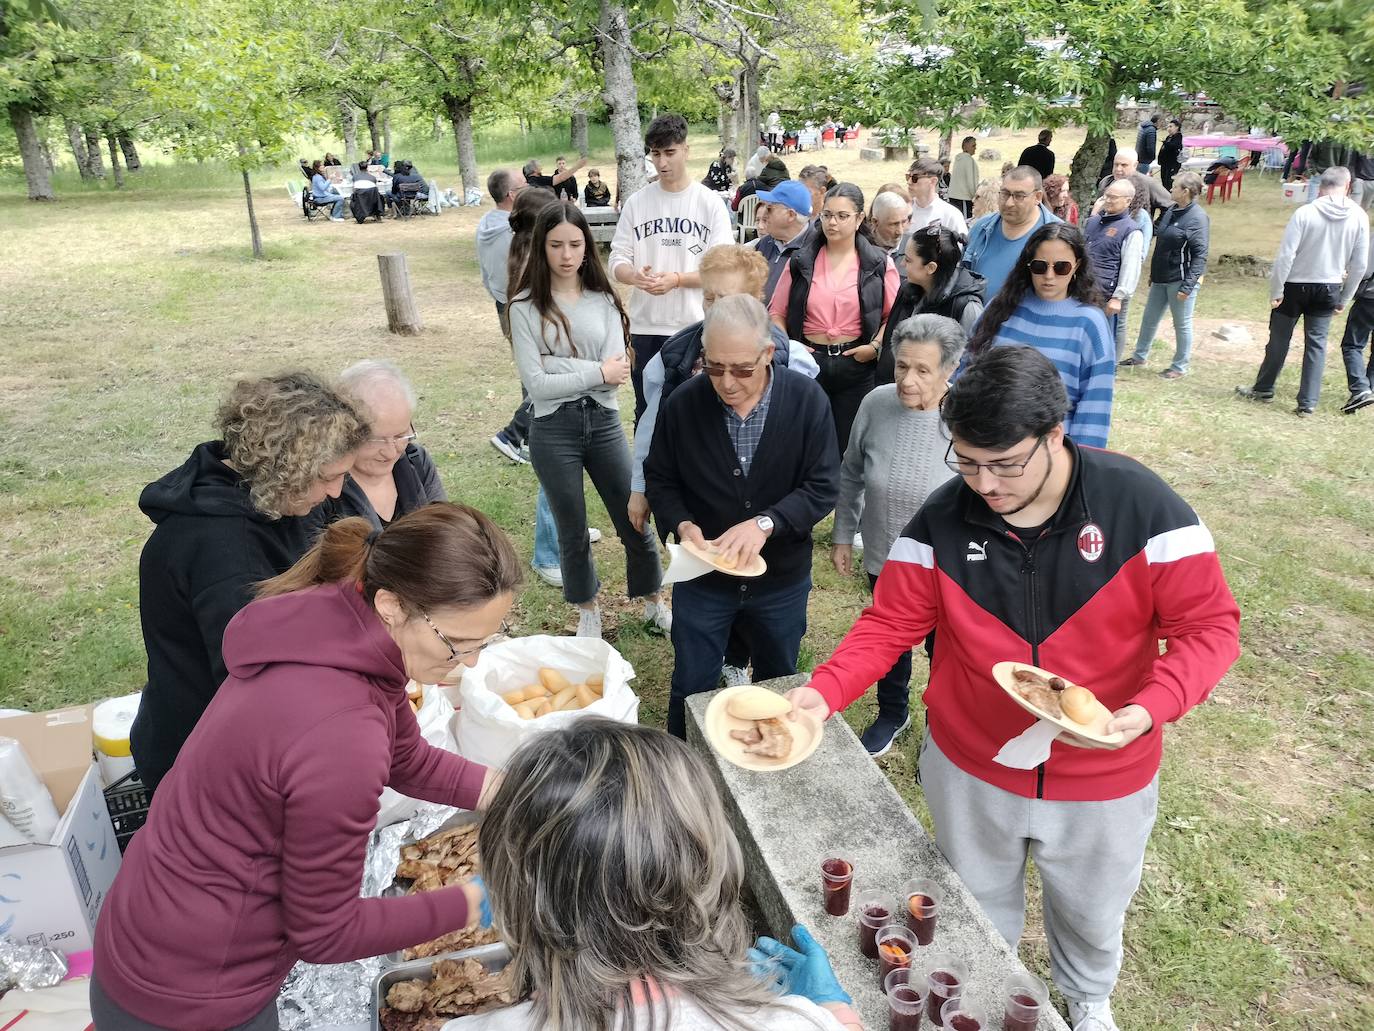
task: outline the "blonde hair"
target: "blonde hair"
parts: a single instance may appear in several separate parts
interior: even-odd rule
[[[976,189],[972,207],[971,220],[975,219],[994,212],[999,208],[997,195],[1001,185],[1001,178],[984,178],[979,183]]]
[[[323,468],[358,449],[370,433],[368,420],[357,402],[310,372],[297,371],[238,382],[215,415],[228,460],[246,482],[253,507],[270,518],[280,518],[296,500],[304,497],[321,477]]]
[[[699,271],[702,276],[735,275],[743,277],[747,285],[745,292],[761,301],[768,274],[768,262],[756,249],[739,245],[718,245],[709,249],[702,258]]]
[[[744,860],[704,761],[683,742],[655,729],[587,715],[568,728],[544,733],[512,755],[479,833],[484,872],[496,920],[510,946],[516,983],[538,985],[529,1026],[561,1031],[616,1027],[639,1031],[634,993],[642,986],[648,987],[648,1029],[659,1028],[668,1008],[661,1001],[679,992],[725,1028],[749,1031],[770,1007],[785,1007],[748,968],[747,953],[753,935],[739,903]]]

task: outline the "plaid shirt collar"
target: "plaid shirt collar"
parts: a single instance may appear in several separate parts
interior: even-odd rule
[[[762,395],[753,409],[746,417],[742,418],[717,395],[717,399],[723,410],[726,430],[735,453],[745,474],[747,475],[762,436],[770,404],[773,381],[771,363],[764,367],[769,380]]]

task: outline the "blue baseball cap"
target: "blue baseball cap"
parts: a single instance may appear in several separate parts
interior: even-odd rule
[[[796,212],[804,217],[808,217],[812,214],[810,193],[804,184],[796,180],[789,179],[781,182],[772,191],[758,191],[756,195],[760,201],[772,204],[780,204]]]

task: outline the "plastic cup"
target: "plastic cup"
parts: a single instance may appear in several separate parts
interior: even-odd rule
[[[1002,994],[1004,1011],[1003,1031],[1035,1031],[1040,1015],[1048,1008],[1049,998],[1048,987],[1041,979],[1028,973],[1011,974],[1003,981]]]
[[[832,916],[844,916],[849,912],[853,873],[853,863],[848,857],[838,854],[831,854],[821,862],[821,872],[825,912]]]
[[[929,946],[934,940],[939,910],[944,896],[942,889],[933,881],[926,879],[912,879],[905,884],[902,891],[902,901],[906,926],[916,935],[918,945]]]
[[[922,1021],[927,991],[924,980],[918,972],[914,977],[910,966],[893,969],[884,980],[884,990],[888,1000],[889,1012],[889,1031],[919,1031]]]
[[[878,948],[879,973],[878,980],[879,987],[885,990],[886,978],[892,971],[910,967],[915,948],[915,937],[904,927],[893,923],[877,930],[876,941]]]
[[[897,909],[895,899],[885,892],[874,890],[866,890],[858,893],[854,905],[857,921],[859,951],[867,958],[876,960],[878,956],[876,936],[879,929],[893,923],[896,918]]]
[[[933,1026],[944,1027],[941,1011],[946,1002],[962,995],[969,976],[968,965],[953,955],[946,953],[937,953],[927,958],[922,965],[926,978],[928,993],[927,1014]]]
[[[942,1016],[943,1026],[949,1031],[989,1031],[987,1007],[960,995],[945,1002],[942,1008]]]

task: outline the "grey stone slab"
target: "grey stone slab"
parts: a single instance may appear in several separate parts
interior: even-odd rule
[[[744,853],[748,883],[771,934],[785,941],[793,924],[805,924],[828,951],[836,973],[870,1031],[883,1031],[888,1025],[888,1009],[878,984],[877,964],[858,952],[856,916],[832,917],[824,912],[819,867],[821,859],[836,849],[851,857],[855,867],[854,893],[871,887],[897,894],[908,878],[925,877],[936,881],[945,893],[934,945],[917,951],[917,964],[924,952],[949,951],[969,964],[968,994],[989,1006],[994,1028],[1001,1028],[1000,989],[1005,976],[1024,969],[913,814],[842,718],[827,720],[823,741],[813,756],[790,770],[768,773],[747,772],[720,756],[704,741],[704,715],[712,693],[687,699],[687,738],[708,760]],[[1037,1031],[1069,1031],[1066,1022],[1055,1012],[1041,1017]],[[761,684],[780,693],[807,681],[805,674]]]

